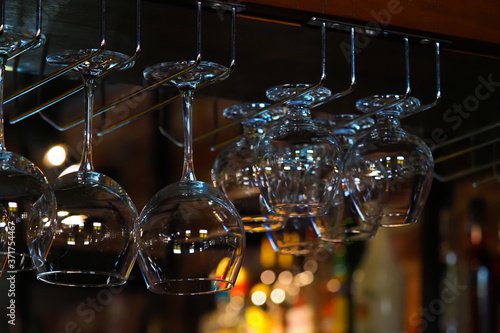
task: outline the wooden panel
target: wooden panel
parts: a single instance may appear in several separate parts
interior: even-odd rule
[[[300,10],[315,12],[319,13],[323,13],[325,9],[325,0],[298,0],[297,9]]]
[[[500,30],[497,23],[500,17],[500,0],[480,0],[476,1],[460,0],[421,0],[417,1],[407,0],[246,0],[246,2],[307,11],[369,22],[379,22],[393,27],[397,27],[482,41],[500,44]]]

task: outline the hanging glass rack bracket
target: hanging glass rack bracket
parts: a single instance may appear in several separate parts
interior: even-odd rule
[[[244,10],[245,6],[239,3],[235,3],[223,1],[198,1],[197,30],[197,53],[194,63],[180,71],[160,81],[115,100],[110,104],[95,111],[93,117],[98,116],[146,92],[150,91],[163,85],[177,76],[182,74],[190,70],[199,64],[201,60],[201,7],[204,6],[210,7],[218,11],[223,12],[229,10],[233,11],[233,17],[238,12]],[[39,113],[50,124],[59,131],[64,131],[69,129],[84,122],[83,117],[71,122],[63,124],[57,124],[44,115],[42,111],[62,100],[82,90],[84,86],[79,86],[13,119],[11,122],[16,122],[33,114]],[[162,102],[120,122],[113,124],[111,128],[104,127],[100,124],[97,134],[102,135],[110,132],[125,125],[150,112],[161,108],[166,105],[176,100],[179,96],[177,95]],[[223,73],[211,81],[199,85],[198,89],[215,82],[227,78],[234,69],[235,65],[235,52],[233,47],[232,61],[227,72]],[[110,73],[105,73],[98,78],[102,78]],[[137,30],[139,38],[140,28]],[[234,31],[232,44],[234,44]],[[138,10],[138,18],[140,13]]]
[[[116,100],[109,105],[97,111],[93,116],[96,116],[108,111],[119,105],[132,99],[146,92],[150,91],[163,85],[177,76],[194,68],[199,64],[202,58],[201,45],[202,23],[201,18],[202,6],[207,6],[217,11],[222,14],[227,11],[232,12],[231,31],[231,60],[227,71],[205,82],[198,85],[195,91],[199,90],[206,86],[225,79],[233,72],[236,64],[235,56],[236,52],[236,13],[243,11],[246,7],[240,3],[224,1],[197,1],[197,34],[196,38],[197,48],[197,54],[195,62],[192,65],[177,73],[160,81],[127,95],[120,99]],[[179,98],[179,94],[175,94],[159,103],[140,112],[108,126],[100,126],[98,130],[97,134],[101,136],[111,132],[126,125],[151,112],[158,110],[175,101]],[[182,147],[184,145],[170,135],[160,124],[159,128],[161,133],[175,144]],[[68,124],[63,130],[74,126],[84,120]]]
[[[295,94],[293,94],[281,100],[271,104],[235,121],[229,123],[197,137],[193,139],[193,142],[204,140],[234,126],[239,124],[243,121],[275,107],[280,106],[287,102],[321,86],[323,86],[326,79],[326,25],[322,25],[322,48],[321,71],[321,76],[319,82]],[[356,82],[355,59],[355,51],[354,47],[355,33],[354,29],[351,29],[351,74],[349,87],[345,90],[335,94],[328,98],[329,101],[345,96],[352,92],[354,90]],[[180,147],[183,147],[183,143],[177,140],[165,131],[162,131],[162,134],[171,140],[175,144]],[[215,151],[215,147],[222,145],[220,144],[214,144],[211,149]],[[224,145],[234,140],[234,139],[223,142]],[[321,105],[317,103],[311,106],[312,108]]]
[[[385,109],[395,107],[404,103],[411,95],[410,57],[410,43],[415,43],[423,45],[434,45],[435,49],[435,70],[436,90],[435,99],[431,102],[421,106],[410,114],[403,114],[402,118],[407,117],[416,113],[424,111],[434,107],[440,103],[442,95],[441,88],[441,74],[440,55],[441,45],[448,45],[452,42],[442,39],[432,39],[428,37],[389,30],[381,28],[380,25],[374,24],[359,25],[315,17],[313,17],[309,20],[308,24],[315,26],[327,27],[331,29],[342,31],[349,31],[353,29],[356,33],[363,34],[371,38],[382,38],[400,42],[403,38],[405,46],[405,68],[406,90],[404,94],[400,95],[394,95],[396,98],[392,101],[371,110],[362,115],[351,120],[351,122],[357,121],[374,116],[379,112]],[[344,124],[339,124],[334,127],[339,127],[344,126]],[[320,103],[323,104],[331,100],[326,100]]]
[[[435,49],[436,87],[436,92],[435,99],[431,102],[421,106],[411,114],[424,111],[434,107],[441,101],[441,76],[440,55],[441,43],[450,44],[450,42],[445,40],[435,40],[425,37],[386,30],[341,22],[316,17],[312,17],[307,24],[322,27],[322,73],[320,81],[315,85],[264,108],[256,111],[243,119],[235,121],[195,138],[193,141],[204,139],[219,132],[237,124],[244,120],[274,107],[280,106],[290,100],[308,92],[309,91],[323,85],[326,79],[325,67],[326,63],[326,53],[325,32],[327,28],[348,32],[350,32],[351,38],[351,83],[348,89],[338,93],[333,94],[328,98],[313,104],[310,108],[314,108],[342,97],[346,96],[354,90],[356,84],[355,51],[355,41],[356,33],[361,33],[366,34],[371,37],[380,37],[393,39],[399,42],[403,39],[405,47],[405,68],[406,90],[403,95],[395,95],[395,99],[381,106],[375,108],[357,117],[353,118],[350,122],[357,121],[374,116],[379,112],[385,109],[395,107],[404,103],[411,95],[410,58],[410,42],[414,42],[425,45],[434,44]],[[212,146],[212,150],[219,149],[235,139],[231,139]],[[333,129],[338,127],[345,126],[345,124],[336,124]],[[408,114],[401,117],[408,117]]]
[[[356,34],[361,32],[366,33],[366,30],[362,30],[360,26],[313,17],[308,23],[312,25],[321,26],[322,34],[322,73],[319,82],[302,91],[274,103],[268,106],[258,110],[244,118],[234,121],[194,138],[193,142],[203,140],[240,123],[244,120],[255,116],[269,109],[280,106],[291,100],[312,90],[324,85],[326,78],[326,30],[327,28],[340,30],[350,32],[351,40],[351,80],[350,85],[346,90],[333,94],[328,98],[313,104],[310,108],[314,108],[350,94],[354,90],[356,83],[355,40]],[[442,43],[449,44],[449,41],[437,40],[433,40],[425,37],[384,30],[380,33],[370,32],[371,36],[381,35],[380,37],[390,36],[390,38],[401,41],[403,38],[405,45],[406,90],[404,95],[396,95],[398,98],[386,104],[376,108],[358,117],[354,118],[351,122],[374,116],[382,110],[397,106],[403,103],[411,96],[410,73],[410,41],[426,45],[434,43],[435,49],[436,83],[436,92],[435,99],[430,103],[423,105],[412,113],[413,114],[427,110],[439,104],[442,95],[441,90],[441,80],[440,49]],[[218,149],[235,139],[231,139],[219,144],[212,145],[212,150]],[[175,145],[182,146],[182,143],[176,140]],[[343,126],[346,124],[340,124],[335,127]]]
[[[26,94],[35,90],[53,80],[65,74],[78,66],[100,54],[105,50],[107,42],[106,39],[106,0],[101,0],[100,35],[100,43],[99,47],[95,48],[93,52],[77,61],[51,74],[31,85],[15,93],[7,98],[3,103],[8,103]],[[51,106],[84,89],[82,84],[66,92],[57,97],[30,110],[11,118],[9,122],[13,124],[23,120],[30,116],[39,113],[42,118],[57,129],[61,130],[57,125],[41,112]],[[140,37],[141,27],[141,0],[136,0],[136,24],[135,28],[136,40],[134,54],[125,60],[121,64],[108,69],[98,76],[97,79],[101,79],[129,64],[134,62],[141,53],[141,41]],[[38,10],[41,12],[41,8]]]

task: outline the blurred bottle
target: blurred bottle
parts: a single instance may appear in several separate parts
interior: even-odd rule
[[[471,332],[476,333],[489,333],[498,331],[498,326],[496,326],[496,314],[494,309],[494,305],[497,301],[494,292],[494,275],[492,257],[488,248],[485,230],[487,226],[486,219],[486,205],[483,199],[475,199],[470,201],[469,206],[470,248],[469,266],[470,272],[470,288]]]

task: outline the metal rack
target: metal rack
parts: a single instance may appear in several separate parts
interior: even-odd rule
[[[412,43],[433,46],[435,50],[435,80],[436,88],[434,100],[422,106],[417,112],[421,112],[432,108],[439,104],[442,96],[441,85],[441,45],[449,45],[449,41],[384,29],[366,25],[347,23],[313,16],[306,24],[321,28],[321,42],[320,77],[317,83],[313,84],[307,89],[298,94],[293,95],[249,115],[244,119],[252,117],[273,107],[279,106],[296,97],[318,87],[327,84],[326,65],[326,30],[333,30],[346,33],[349,37],[350,47],[350,82],[346,89],[335,93],[329,98],[312,106],[313,108],[346,96],[354,91],[357,83],[356,62],[356,37],[363,34],[373,38],[388,39],[392,41],[404,43],[405,75],[405,90],[392,102],[359,116],[356,120],[373,116],[382,109],[395,106],[402,103],[411,96],[410,51]],[[225,79],[234,71],[236,64],[236,22],[237,14],[245,10],[245,6],[239,2],[223,1],[197,1],[197,10],[196,27],[197,32],[195,61],[190,67],[164,80],[117,99],[96,111],[94,117],[101,115],[145,93],[152,91],[165,84],[174,77],[195,67],[202,60],[201,42],[202,28],[201,19],[203,5],[221,13],[231,12],[231,56],[229,70],[200,88]],[[101,34],[100,43],[92,54],[28,86],[6,98],[4,104],[9,103],[35,90],[70,71],[77,66],[102,52],[107,47],[106,32],[106,0],[101,0],[100,26]],[[19,122],[35,114],[39,115],[59,131],[65,131],[83,122],[83,118],[60,125],[53,122],[44,113],[48,108],[82,90],[82,86],[78,86],[36,107],[10,119],[11,124]],[[470,167],[455,173],[447,175],[436,173],[435,179],[443,182],[452,181],[491,168],[494,174],[490,177],[474,182],[475,187],[498,178],[496,167],[500,162],[495,160],[485,164],[476,164],[472,161]],[[160,109],[178,99],[176,94],[160,102],[122,120],[109,124],[101,125],[98,130],[98,135],[104,135],[124,126],[147,114]],[[473,144],[466,148],[457,150],[436,158],[435,163],[438,165],[452,159],[469,154],[472,158],[475,150],[494,145],[500,140],[495,138],[478,144]],[[231,141],[217,142],[216,135],[241,123],[242,119],[212,129],[194,138],[194,142],[215,137],[212,148],[216,149]],[[141,0],[136,0],[135,52],[126,62],[134,62],[141,53]],[[461,140],[471,140],[479,134],[499,127],[497,123],[473,131],[442,144],[432,147],[434,153]],[[37,9],[36,34],[33,41],[21,53],[35,45],[43,38],[41,27],[42,0],[37,0]],[[160,132],[177,146],[182,147],[183,143],[177,139],[160,124]],[[113,74],[117,67],[103,74],[100,78]],[[0,3],[5,6],[5,0]]]

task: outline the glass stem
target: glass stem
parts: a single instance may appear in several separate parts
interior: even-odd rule
[[[289,106],[289,107],[287,116],[295,119],[304,118],[309,118],[311,117],[311,113],[309,108],[307,107],[309,106],[298,105]]]
[[[83,149],[79,171],[82,172],[86,172],[93,171],[92,154],[92,118],[93,112],[94,92],[94,88],[95,80],[93,76],[84,74],[83,76],[83,80],[85,99],[85,123],[84,138]]]
[[[4,86],[5,72],[6,64],[8,57],[4,54],[0,54],[0,151],[4,151],[6,150],[5,146],[4,131],[4,108],[3,104],[4,96]]]
[[[400,117],[399,112],[395,111],[382,111],[377,114],[377,124],[380,126],[385,127],[389,127],[394,126],[398,127],[400,126],[399,117]]]
[[[192,123],[192,111],[193,93],[193,89],[189,87],[183,87],[179,89],[180,91],[180,95],[182,100],[183,108],[184,132],[184,164],[183,168],[182,181],[197,181],[194,173],[193,159],[192,144],[192,134],[191,129]]]

